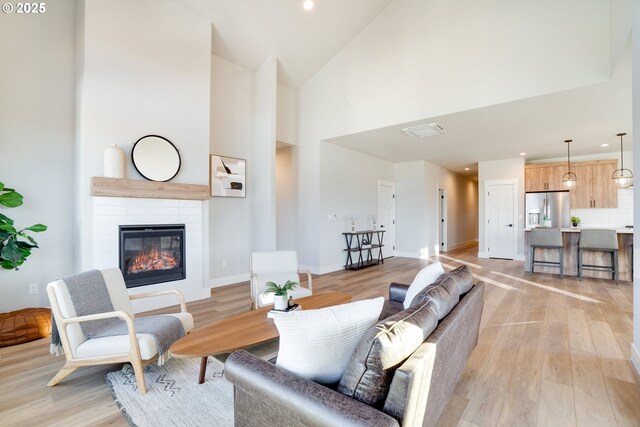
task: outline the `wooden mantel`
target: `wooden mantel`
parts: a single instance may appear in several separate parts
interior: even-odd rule
[[[210,197],[209,185],[186,184],[125,179],[100,177],[91,177],[91,196],[97,196],[139,198],[166,199],[197,200],[208,200]]]

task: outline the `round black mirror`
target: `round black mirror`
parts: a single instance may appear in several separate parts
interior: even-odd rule
[[[148,135],[139,139],[134,145],[132,151],[132,161],[135,168],[146,180],[166,182],[174,178],[180,170],[181,162],[180,154],[175,146],[170,141],[163,137],[156,135]]]

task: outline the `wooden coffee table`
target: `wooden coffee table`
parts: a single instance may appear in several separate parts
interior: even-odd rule
[[[201,358],[201,362],[198,383],[203,384],[206,373],[207,357],[230,353],[238,349],[246,348],[255,345],[277,338],[279,334],[273,320],[267,317],[267,313],[273,307],[264,307],[220,320],[193,330],[186,336],[179,340],[170,347],[171,357],[182,358]],[[351,294],[336,292],[318,294],[296,300],[302,310],[317,309],[351,302]]]

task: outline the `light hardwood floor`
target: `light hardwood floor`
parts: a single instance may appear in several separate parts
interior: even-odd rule
[[[632,286],[628,281],[616,286],[607,280],[566,278],[561,281],[557,275],[530,275],[523,273],[523,262],[478,259],[476,246],[447,253],[439,259],[446,265],[455,266],[462,261],[470,263],[475,274],[488,282],[479,340],[453,396],[440,421],[440,426],[506,426],[525,425],[556,426],[640,426],[640,388],[629,360],[632,335]],[[48,355],[48,341],[42,340],[0,350],[0,382],[3,386],[0,402],[0,426],[37,425],[126,425],[104,381],[104,374],[119,367],[115,366],[83,368],[52,389],[45,385],[63,364],[63,359]],[[341,271],[314,278],[314,292],[337,290],[351,293],[356,300],[385,295],[390,281],[409,283],[415,274],[427,262],[413,259],[397,258],[386,260],[385,264],[355,272]],[[249,284],[240,284],[212,290],[212,299],[187,304],[198,326],[249,309]]]

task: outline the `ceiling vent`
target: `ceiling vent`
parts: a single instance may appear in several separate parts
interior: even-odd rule
[[[410,136],[417,137],[426,137],[433,136],[447,132],[443,127],[436,123],[430,123],[428,124],[419,125],[401,129],[404,133]]]

